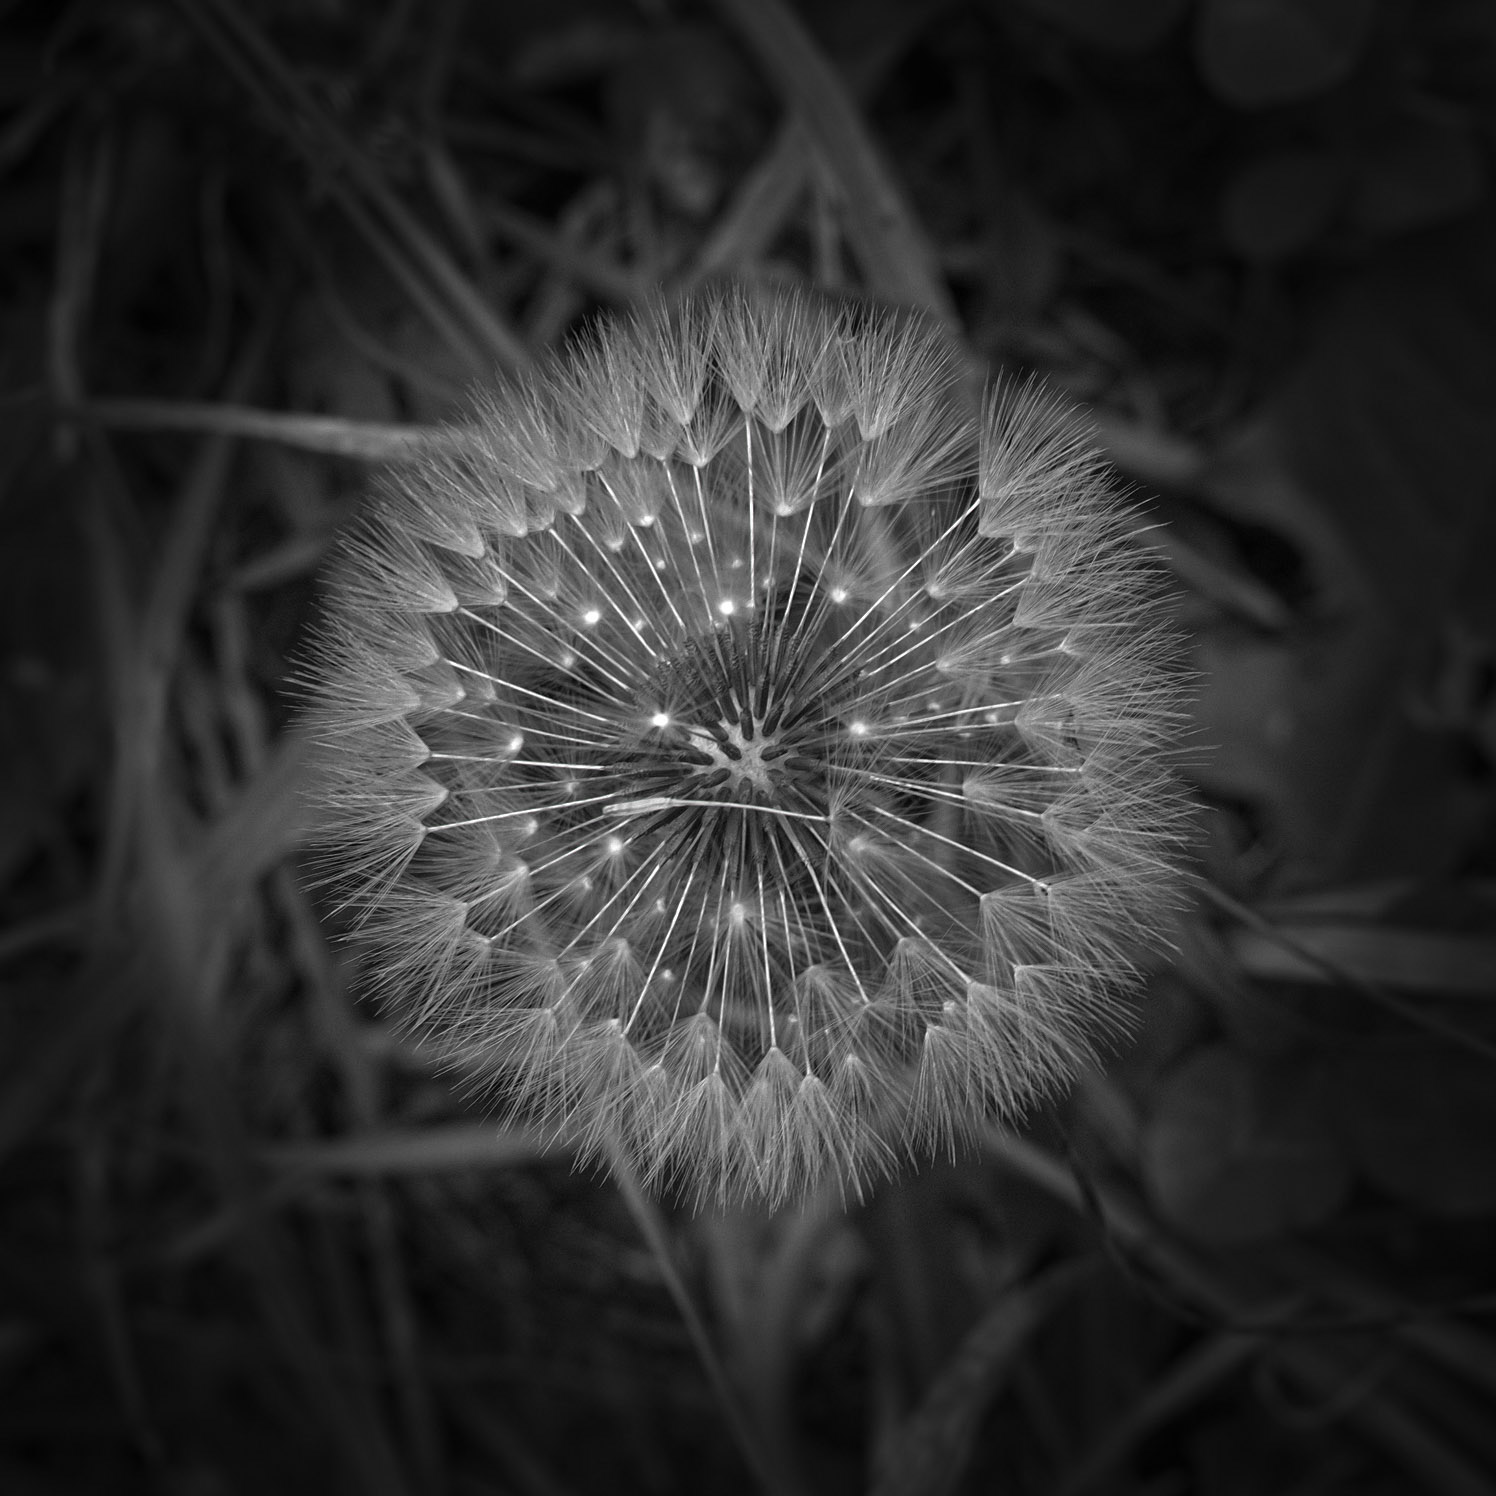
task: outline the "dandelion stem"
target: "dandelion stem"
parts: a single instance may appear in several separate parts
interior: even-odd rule
[[[753,1427],[711,1339],[710,1334],[677,1265],[660,1210],[645,1193],[632,1162],[614,1134],[608,1138],[607,1149],[613,1176],[625,1205],[652,1256],[683,1323],[725,1419],[742,1455],[767,1496],[791,1496],[795,1484],[773,1473],[763,1442]]]

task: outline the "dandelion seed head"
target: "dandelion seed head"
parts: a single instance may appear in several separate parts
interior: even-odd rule
[[[980,410],[965,402],[957,362],[941,336],[910,317],[728,286],[603,327],[535,380],[481,394],[454,450],[401,468],[342,552],[312,672],[328,862],[358,918],[383,1001],[505,1107],[552,1127],[588,1154],[622,1146],[650,1180],[708,1201],[753,1194],[779,1204],[831,1177],[853,1193],[911,1151],[960,1146],[1064,1082],[1118,1023],[1135,940],[1159,929],[1172,891],[1184,802],[1161,760],[1175,707],[1170,633],[1159,621],[1155,567],[1133,544],[1080,427],[1043,392],[1001,386]]]

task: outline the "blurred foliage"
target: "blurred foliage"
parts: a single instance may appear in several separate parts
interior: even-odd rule
[[[1483,0],[762,0],[555,0],[543,6],[484,0],[12,0],[0,7],[0,370],[0,1164],[4,1188],[0,1488],[22,1492],[750,1491],[756,1484],[627,1199],[519,1135],[499,1134],[367,1006],[295,868],[301,771],[286,690],[328,542],[363,493],[368,465],[452,412],[472,379],[521,370],[599,309],[724,273],[785,277],[916,303],[961,330],[976,366],[1035,370],[1088,406],[1177,575],[1200,691],[1186,759],[1203,798],[1199,901],[1180,915],[1177,959],[1154,975],[1133,1047],[1027,1132],[878,1192],[773,1218],[660,1216],[665,1251],[702,1311],[769,1487],[810,1491],[1483,1493],[1496,1484],[1492,1110],[1496,975],[1496,625],[1488,576],[1496,493],[1495,10]]]

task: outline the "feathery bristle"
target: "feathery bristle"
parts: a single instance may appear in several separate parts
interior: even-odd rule
[[[750,1193],[778,1205],[829,1177],[854,1193],[909,1151],[958,1145],[1062,1083],[1116,1025],[1137,942],[1157,936],[1171,896],[1184,801],[1162,761],[1177,699],[1154,562],[1134,544],[1080,425],[1042,390],[1003,386],[980,411],[966,405],[953,351],[921,322],[867,308],[835,308],[806,293],[726,287],[604,327],[535,382],[479,396],[461,441],[397,471],[341,557],[314,668],[313,729],[328,751],[321,787],[330,862],[358,919],[383,1000],[502,1103],[564,1133],[587,1156],[622,1147],[647,1179],[713,1201]]]

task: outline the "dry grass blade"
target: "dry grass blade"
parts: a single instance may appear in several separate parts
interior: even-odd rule
[[[1144,1439],[1208,1396],[1258,1354],[1262,1342],[1258,1337],[1224,1334],[1207,1339],[1180,1358],[1167,1374],[1158,1379],[1120,1420],[1100,1437],[1055,1489],[1053,1496],[1082,1496],[1082,1492],[1108,1488],[1104,1483],[1117,1474],[1117,1468]]]
[[[1092,1180],[1084,1188],[1067,1166],[1038,1145],[992,1130],[987,1143],[989,1155],[1078,1212],[1099,1211],[1106,1232],[1123,1248],[1143,1259],[1185,1306],[1240,1335],[1272,1335],[1278,1364],[1289,1379],[1355,1427],[1363,1439],[1390,1454],[1418,1484],[1414,1488],[1443,1496],[1489,1496],[1489,1482],[1450,1441],[1413,1412],[1396,1387],[1357,1383],[1359,1365],[1346,1353],[1306,1338],[1294,1338],[1281,1333],[1292,1328],[1295,1306],[1285,1315],[1282,1302],[1259,1303],[1222,1278],[1212,1264],[1169,1238],[1164,1229],[1110,1185]],[[1356,1389],[1353,1398],[1344,1396],[1348,1386]]]
[[[884,1455],[871,1496],[943,1496],[954,1489],[966,1465],[979,1422],[1004,1376],[1031,1336],[1070,1293],[1087,1267],[1082,1263],[1066,1263],[1029,1282],[1011,1287],[968,1333],[947,1366]]]
[[[280,864],[301,843],[306,746],[303,739],[291,734],[276,742],[248,785],[240,789],[206,836],[202,859],[205,870],[224,883],[246,888]]]
[[[111,1242],[120,1227],[110,1211],[108,1178],[112,1164],[113,1141],[97,1137],[82,1145],[75,1166],[78,1177],[76,1187],[82,1278],[100,1326],[112,1379],[137,1449],[147,1463],[159,1463],[164,1451],[163,1440],[151,1409],[142,1371],[137,1341],[122,1291],[121,1264]]]
[[[478,378],[491,375],[493,359],[485,352],[481,340],[470,335],[470,322],[461,311],[452,309],[440,290],[403,249],[366,202],[345,188],[336,192],[344,211],[391,276],[438,335],[449,352]],[[498,359],[499,364],[518,369],[527,367],[528,362],[515,359]]]
[[[80,135],[74,139],[64,169],[53,291],[48,316],[48,377],[54,399],[63,405],[81,400],[84,386],[78,364],[79,347],[95,281],[114,175],[113,150],[107,138],[96,140]]]
[[[1290,609],[1277,594],[1242,570],[1224,565],[1191,543],[1179,531],[1164,528],[1152,531],[1150,538],[1180,584],[1225,613],[1267,633],[1281,633],[1292,622]]]
[[[1281,940],[1253,932],[1240,932],[1232,942],[1232,951],[1248,975],[1274,980],[1323,981],[1330,966],[1360,981],[1373,980],[1384,986],[1473,997],[1489,997],[1496,993],[1496,942],[1489,938],[1391,928],[1376,929],[1352,925],[1318,924],[1296,926],[1291,935],[1296,951]]]
[[[843,190],[851,234],[873,292],[924,312],[952,327],[956,325],[954,306],[937,270],[937,255],[884,164],[847,89],[796,15],[780,0],[714,0],[718,8],[757,53],[788,104],[802,117],[807,131]]]
[[[1490,1403],[1496,1406],[1496,1339],[1471,1325],[1450,1318],[1462,1305],[1441,1306],[1434,1312],[1413,1303],[1348,1270],[1344,1264],[1301,1247],[1293,1253],[1294,1271],[1354,1319],[1388,1325],[1405,1345],[1433,1363],[1455,1374]]]
[[[12,925],[0,934],[0,966],[44,947],[74,945],[86,933],[88,926],[88,910],[85,905],[67,907],[37,918]]]
[[[1489,1471],[1477,1467],[1438,1430],[1413,1412],[1401,1398],[1388,1391],[1370,1390],[1344,1410],[1366,1440],[1379,1446],[1399,1462],[1417,1483],[1413,1488],[1430,1496],[1490,1496]],[[1295,1380],[1332,1407],[1354,1383],[1358,1368],[1347,1364],[1347,1359],[1307,1343],[1282,1353]]]
[[[133,1008],[107,983],[103,971],[85,967],[77,981],[58,994],[58,1005],[67,1009],[69,1022],[53,1024],[28,1047],[24,1065],[8,1066],[4,1088],[0,1088],[0,1164],[33,1140],[41,1122],[73,1089],[77,1074],[129,1023]]]
[[[764,256],[807,186],[805,130],[797,117],[786,120],[771,148],[761,161],[748,173],[703,242],[688,273],[682,278],[682,290],[697,286],[713,275],[750,265]]]
[[[202,707],[202,682],[183,676],[189,629],[226,490],[233,439],[215,431],[197,452],[167,518],[155,567],[143,587],[136,582],[129,548],[120,537],[133,521],[123,479],[106,442],[91,440],[96,488],[89,514],[96,596],[105,640],[116,753],[93,927],[98,949],[74,986],[70,1021],[41,1056],[34,1056],[9,1118],[13,1135],[27,1131],[73,1071],[109,1052],[109,1042],[141,1015],[143,996],[168,985],[183,1017],[201,1016],[223,974],[209,958],[233,936],[234,921],[224,918],[198,860],[205,845],[183,846],[177,834],[188,818],[169,769],[174,728],[170,704],[177,688]],[[371,1413],[349,1398],[319,1339],[291,1254],[265,1218],[246,1169],[243,1130],[212,1050],[198,1026],[187,1021],[173,1028],[185,1096],[206,1171],[220,1195],[238,1209],[248,1228],[235,1242],[281,1364],[364,1489],[396,1496],[405,1490],[395,1457]],[[63,275],[54,311],[53,388],[60,405],[77,409],[84,399],[73,356],[95,255],[90,248],[99,214],[79,210],[64,237]],[[260,377],[278,321],[278,296],[266,300],[227,385],[230,399],[243,399]],[[119,965],[117,940],[142,935],[136,957]],[[89,202],[99,202],[101,173],[94,172]],[[144,928],[133,931],[122,917],[127,907]],[[245,876],[243,864],[231,860],[234,879]]]
[[[562,1481],[553,1471],[515,1432],[493,1416],[491,1407],[477,1394],[455,1388],[446,1393],[449,1414],[462,1433],[489,1456],[504,1473],[507,1483],[496,1488],[511,1491],[514,1496],[581,1496],[572,1487]]]
[[[196,432],[273,442],[300,450],[372,463],[382,463],[451,445],[452,437],[442,428],[413,424],[368,421],[267,410],[237,404],[121,398],[87,401],[76,413],[106,428],[120,430]]]
[[[312,158],[334,161],[357,190],[340,181],[337,171],[327,174],[324,183],[409,288],[420,275],[433,294],[446,302],[457,320],[443,319],[443,329],[450,337],[455,329],[472,329],[481,367],[491,360],[516,371],[530,366],[530,353],[437,241],[431,237],[389,187],[377,166],[305,89],[268,39],[238,7],[223,0],[203,0],[198,4],[182,4],[180,8],[298,146],[312,142]],[[385,240],[375,212],[388,227],[398,247]],[[471,357],[473,345],[464,338],[464,343]]]
[[[134,756],[134,782],[123,787],[143,806],[158,786],[170,683],[175,671],[191,606],[199,586],[213,526],[223,498],[233,444],[229,438],[215,433],[202,446],[184,484],[169,525],[164,547],[141,615],[135,677],[122,696],[133,720],[119,723],[121,757]],[[242,399],[254,386],[269,354],[279,315],[266,308],[227,385],[229,403]]]
[[[1172,433],[1151,428],[1135,420],[1127,420],[1111,412],[1093,410],[1088,412],[1087,419],[1098,441],[1112,462],[1130,476],[1157,487],[1183,491],[1195,489],[1206,470],[1206,453],[1199,444]]]
[[[381,1177],[360,1176],[353,1191],[360,1207],[364,1241],[371,1263],[372,1295],[383,1346],[390,1363],[393,1386],[421,1491],[440,1491],[446,1487],[436,1408],[420,1342],[417,1313],[397,1222],[395,1201]],[[308,902],[284,872],[277,880],[282,905],[292,921],[294,944],[313,991],[314,1016],[340,1077],[352,1126],[345,1139],[351,1142],[382,1125],[383,1087],[366,1049],[360,1044],[346,989],[320,935]]]
[[[1230,915],[1261,941],[1279,949],[1293,961],[1296,973],[1305,968],[1364,996],[1405,1021],[1488,1060],[1496,1061],[1496,1045],[1427,1009],[1417,1006],[1390,990],[1383,982],[1369,979],[1348,968],[1332,954],[1323,953],[1268,920],[1255,911],[1203,879],[1196,883],[1206,898],[1218,908]]]
[[[299,1270],[303,1264],[287,1235],[265,1207],[267,1203],[251,1172],[251,1148],[241,1121],[228,1100],[229,1090],[212,1056],[201,1046],[184,1067],[191,1085],[191,1102],[204,1144],[203,1153],[229,1211],[244,1227],[232,1240],[255,1291],[257,1307],[278,1344],[281,1357],[323,1429],[340,1450],[342,1462],[359,1490],[386,1496],[403,1496],[410,1489],[373,1396],[342,1374],[320,1333],[311,1305],[314,1289]]]
[[[306,1175],[355,1176],[365,1177],[414,1175],[508,1168],[530,1164],[549,1156],[551,1150],[541,1138],[520,1129],[504,1129],[488,1124],[451,1123],[416,1129],[386,1129],[350,1134],[336,1138],[275,1145],[262,1150],[262,1158],[273,1168]]]
[[[647,288],[644,278],[625,267],[596,253],[580,248],[539,220],[508,203],[493,200],[485,203],[482,209],[483,220],[499,234],[530,253],[552,270],[567,273],[580,285],[605,300],[619,306],[627,306],[636,301]]]
[[[446,377],[418,359],[389,346],[361,324],[338,291],[334,277],[312,235],[303,233],[299,239],[310,263],[315,266],[321,290],[321,304],[332,327],[354,353],[372,368],[394,376],[414,392],[418,392],[445,409],[459,404],[465,396],[468,386],[459,378]]]

